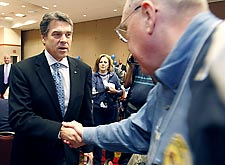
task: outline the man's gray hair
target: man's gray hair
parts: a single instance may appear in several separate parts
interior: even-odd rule
[[[46,36],[49,30],[49,26],[50,22],[54,20],[66,22],[71,25],[72,31],[73,29],[73,22],[68,15],[59,11],[53,11],[55,12],[46,13],[43,17],[41,22],[40,23],[40,30],[42,35],[45,36]]]

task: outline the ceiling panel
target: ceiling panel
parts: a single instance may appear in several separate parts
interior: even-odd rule
[[[16,24],[28,24],[27,20],[32,20],[37,21],[37,23],[20,27],[16,27],[22,30],[35,29],[39,28],[39,23],[44,13],[58,10],[67,13],[75,23],[93,20],[114,17],[122,15],[122,9],[124,5],[126,0],[104,0],[89,0],[37,0],[0,0],[9,3],[9,5],[5,7],[0,6],[0,26],[4,26],[11,27]],[[14,13],[21,13],[25,14],[25,17],[16,17]],[[12,17],[14,20],[5,20],[5,17]],[[50,8],[47,10],[41,7],[43,6]],[[112,11],[117,8],[117,12]],[[23,5],[26,7],[21,7]],[[86,15],[85,17],[82,15]],[[56,7],[53,6],[56,5]]]
[[[11,28],[13,26],[18,29],[24,30],[37,29],[39,28],[39,23],[44,13],[57,10],[67,13],[75,23],[94,20],[99,19],[108,18],[117,16],[121,16],[122,12],[122,9],[124,5],[126,0],[0,0],[9,3],[9,5],[5,7],[0,6],[0,26],[3,26]],[[21,13],[26,15],[23,17],[16,17],[14,13]],[[223,0],[207,0],[211,3],[225,1]],[[16,25],[20,24],[25,25],[20,27],[15,27],[15,23]],[[12,20],[6,20],[5,17],[12,17]],[[37,22],[32,24],[29,24],[32,20]],[[41,7],[43,6],[48,7],[48,10]],[[116,9],[119,11],[115,12],[112,10]],[[22,7],[23,4],[26,7]],[[55,4],[58,7],[54,7]],[[86,17],[83,16],[85,13]],[[225,12],[224,10],[221,12]]]

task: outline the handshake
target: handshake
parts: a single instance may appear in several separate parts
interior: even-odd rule
[[[72,122],[63,122],[62,125],[60,132],[60,137],[66,145],[67,144],[68,144],[70,148],[77,148],[81,146],[85,145],[85,144],[82,139],[83,128],[82,124],[79,123],[75,121],[70,121]]]
[[[70,148],[77,148],[81,146],[85,145],[85,144],[82,139],[83,128],[82,124],[79,123],[75,121],[70,121],[72,122],[63,122],[62,125],[60,132],[60,137],[63,141],[64,143],[69,145]],[[86,165],[88,164],[92,164],[93,158],[93,153],[91,152],[89,153],[84,153],[83,162],[81,163]]]

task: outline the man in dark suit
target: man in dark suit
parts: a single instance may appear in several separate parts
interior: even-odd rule
[[[63,143],[64,138],[73,140],[76,133],[74,130],[63,127],[61,122],[78,121],[87,126],[92,126],[91,105],[91,78],[92,72],[90,67],[81,61],[68,56],[69,51],[71,46],[73,29],[73,22],[66,14],[59,12],[53,12],[44,15],[40,25],[41,36],[45,49],[41,54],[35,56],[17,63],[13,66],[11,71],[13,78],[10,84],[9,107],[9,122],[15,133],[12,152],[12,165],[78,165],[80,150],[87,153],[91,151],[91,146],[87,146],[79,149],[72,149],[67,145]],[[55,64],[59,64],[58,73],[55,69]],[[61,80],[57,82],[56,81],[60,76]],[[57,87],[62,84],[61,88]]]
[[[127,69],[126,71],[126,66],[122,63],[122,59],[119,59],[118,64],[116,67],[118,67],[121,71],[125,71],[126,73]]]
[[[0,97],[0,132],[7,131],[12,131],[11,127],[9,126],[8,119],[8,100],[6,99],[1,99]]]
[[[119,59],[118,64],[117,66],[116,64],[115,71],[119,78],[121,82],[122,85],[124,83],[124,79],[126,75],[127,70],[125,65],[122,63],[122,59]]]
[[[10,76],[11,62],[10,64],[11,59],[10,55],[6,54],[5,56],[4,54],[4,64],[0,65],[0,98],[4,98],[4,94],[5,94],[7,87],[8,89],[10,77],[9,74]]]

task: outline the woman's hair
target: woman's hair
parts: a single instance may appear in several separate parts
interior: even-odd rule
[[[109,63],[109,67],[107,68],[108,72],[111,72],[113,69],[113,62],[110,56],[106,54],[100,54],[98,58],[96,60],[95,65],[93,70],[95,71],[93,72],[98,72],[99,70],[99,64],[102,57],[106,57],[107,58]]]
[[[51,12],[44,15],[41,22],[40,23],[40,27],[41,35],[45,36],[47,35],[49,30],[49,26],[50,22],[54,20],[66,22],[71,25],[72,30],[73,32],[73,22],[67,14],[66,16],[66,14],[59,11],[54,11],[56,12]]]

